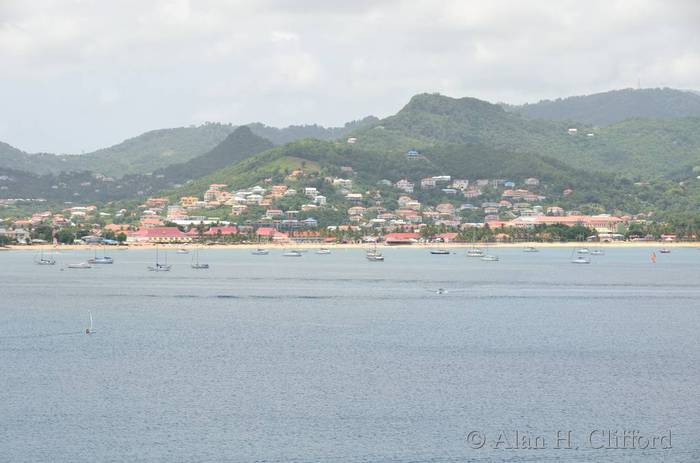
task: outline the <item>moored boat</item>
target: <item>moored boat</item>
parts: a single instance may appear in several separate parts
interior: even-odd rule
[[[432,249],[434,250],[430,250],[430,253],[434,255],[449,255],[450,253],[450,251],[446,249]]]
[[[199,249],[195,249],[195,251],[191,265],[192,270],[193,269],[209,269],[209,264],[205,263],[201,263],[199,260]]]
[[[37,265],[55,265],[56,262],[55,259],[49,257],[45,257],[43,251],[42,251],[40,256],[34,260]]]
[[[151,266],[148,266],[148,270],[151,271],[157,272],[170,271],[171,269],[171,265],[167,264],[167,253],[166,255],[166,259],[165,263],[160,263],[159,260],[159,252],[157,246],[156,248],[156,257],[155,264]]]
[[[285,257],[301,257],[302,255],[303,254],[299,251],[295,250],[288,250],[290,251],[286,251],[283,255]]]
[[[87,262],[81,262],[79,263],[75,263],[69,264],[68,263],[67,268],[72,269],[89,269],[93,267]]]

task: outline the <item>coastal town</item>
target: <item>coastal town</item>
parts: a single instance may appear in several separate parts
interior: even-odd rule
[[[343,167],[342,176],[325,176],[299,169],[289,172],[280,183],[269,179],[246,189],[220,183],[212,183],[198,195],[151,197],[134,207],[88,205],[70,205],[60,210],[44,210],[27,216],[4,220],[0,226],[0,237],[5,244],[65,244],[104,241],[109,244],[180,243],[336,243],[381,242],[389,245],[428,242],[451,243],[485,241],[491,242],[542,241],[595,241],[656,240],[670,242],[680,239],[676,234],[657,227],[656,234],[648,234],[649,217],[643,215],[585,214],[577,210],[566,210],[546,196],[547,187],[534,177],[519,179],[469,179],[440,175],[412,180],[401,178],[393,180],[385,179],[370,187],[354,180],[352,167]],[[574,190],[566,189],[555,194],[561,198],[568,198]],[[0,207],[10,206],[18,200],[1,200]],[[409,158],[420,154],[412,149],[405,155]]]

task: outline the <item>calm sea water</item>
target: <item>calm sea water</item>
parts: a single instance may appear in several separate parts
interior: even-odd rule
[[[530,254],[517,249],[497,250],[501,262],[484,262],[458,254],[438,257],[416,249],[387,249],[385,263],[367,262],[361,250],[335,250],[331,256],[308,253],[300,258],[283,258],[280,251],[257,257],[244,250],[204,250],[201,257],[212,269],[198,272],[189,268],[191,256],[169,253],[170,273],[151,273],[145,269],[155,256],[149,251],[111,251],[116,263],[87,270],[60,270],[61,264],[88,259],[89,251],[62,252],[55,267],[34,266],[30,251],[0,252],[0,460],[11,462],[282,462],[643,461],[700,462],[700,249],[676,249],[651,264],[648,249],[612,249],[589,265],[571,265],[569,249],[547,249]],[[593,430],[636,430],[648,436],[672,434],[671,450],[591,449],[586,439]],[[545,440],[545,449],[507,449],[492,442],[515,431]],[[574,449],[555,449],[557,431],[571,432]],[[466,435],[478,430],[488,441],[478,450]],[[84,335],[89,310],[93,313],[95,335]],[[433,291],[441,287],[451,292],[439,296]]]

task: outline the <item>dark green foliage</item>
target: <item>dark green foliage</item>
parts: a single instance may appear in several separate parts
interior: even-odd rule
[[[273,147],[271,142],[254,134],[248,127],[242,126],[233,131],[228,137],[210,151],[187,162],[180,164],[174,164],[154,172],[155,177],[163,176],[169,183],[176,183],[201,177],[224,167],[242,160],[254,154],[264,151]]]
[[[700,96],[691,92],[665,88],[653,89],[629,89],[617,90],[589,95],[552,100],[544,100],[534,104],[527,104],[520,106],[511,106],[507,109],[530,117],[554,120],[565,120],[594,125],[608,125],[634,118],[677,118],[691,116],[700,117]]]
[[[119,177],[129,174],[144,174],[172,164],[184,162],[209,151],[221,142],[234,130],[233,126],[220,124],[207,124],[200,126],[185,127],[150,131],[111,147],[80,155],[28,154],[0,142],[0,168],[8,168],[38,174],[57,173],[63,171],[91,171],[114,177]]]
[[[268,126],[260,123],[256,123],[248,124],[248,127],[257,135],[267,139],[278,145],[285,144],[294,141],[306,138],[313,138],[321,140],[332,140],[341,138],[356,130],[375,124],[379,120],[373,116],[369,116],[360,120],[348,122],[342,127],[324,127],[316,124],[308,125],[293,125],[282,129]]]

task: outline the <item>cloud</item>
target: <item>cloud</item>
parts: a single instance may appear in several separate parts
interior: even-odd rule
[[[339,2],[324,0],[169,0],[104,2],[97,0],[3,0],[0,4],[0,96],[12,110],[0,114],[4,140],[29,150],[76,151],[93,149],[149,129],[198,122],[204,117],[238,124],[256,120],[273,124],[309,123],[338,124],[370,114],[382,116],[395,112],[415,93],[429,91],[515,103],[634,86],[639,78],[643,85],[700,88],[700,33],[700,3],[694,1],[630,0],[553,1],[402,0]]]

